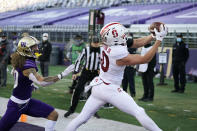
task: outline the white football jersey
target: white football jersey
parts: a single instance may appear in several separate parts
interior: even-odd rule
[[[104,82],[114,84],[121,85],[122,79],[123,79],[123,75],[125,67],[126,66],[118,66],[115,61],[123,58],[127,56],[128,56],[129,53],[127,49],[127,46],[118,45],[116,46],[107,46],[103,45],[103,47],[101,51],[101,59],[100,70],[100,74],[99,76]]]

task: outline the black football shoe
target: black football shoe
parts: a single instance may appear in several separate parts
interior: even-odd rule
[[[68,111],[64,114],[64,117],[66,118],[75,112],[70,110]]]

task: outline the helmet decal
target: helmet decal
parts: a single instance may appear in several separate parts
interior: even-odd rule
[[[21,39],[18,44],[17,51],[20,55],[30,57],[36,58],[35,53],[34,55],[34,51],[32,51],[31,47],[35,45],[38,45],[39,42],[35,37],[31,36],[26,36],[22,38]]]
[[[21,47],[26,47],[26,42],[21,42]]]
[[[127,29],[121,24],[117,22],[114,22],[110,23],[106,25],[101,29],[100,33],[103,44],[110,46],[119,45],[125,45],[127,39],[126,37]]]
[[[116,29],[113,29],[112,32],[114,38],[118,37],[118,34]]]

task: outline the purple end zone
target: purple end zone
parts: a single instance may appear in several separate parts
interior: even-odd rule
[[[34,125],[26,123],[19,122],[17,123],[12,127],[10,131],[44,131],[46,130],[42,127],[41,127]]]

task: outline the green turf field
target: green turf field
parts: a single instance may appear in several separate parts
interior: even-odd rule
[[[155,97],[154,102],[148,102],[148,103],[137,101],[142,96],[143,92],[142,86],[141,77],[136,77],[136,97],[134,98],[137,103],[145,109],[149,116],[165,131],[197,131],[197,83],[188,83],[186,87],[186,92],[183,94],[176,94],[170,92],[173,88],[173,80],[165,80],[165,82],[169,84],[166,86],[156,86],[159,80],[160,79],[154,79],[155,87]],[[68,89],[67,87],[71,85],[71,79],[64,79],[57,83],[52,86],[46,87],[41,87],[40,89],[33,93],[33,97],[41,100],[45,102],[54,106],[54,107],[67,110],[70,104],[71,95],[66,93]],[[110,119],[127,123],[135,124],[136,125],[140,125],[135,118],[128,115],[122,112],[115,108],[113,109],[99,109],[99,115],[103,118]],[[8,73],[8,81],[7,88],[0,88],[0,97],[10,97],[11,91],[13,87],[13,80],[12,76]],[[62,66],[50,66],[50,75],[54,75],[62,71],[65,68]],[[77,109],[77,112],[80,112],[83,106],[84,102],[80,102]],[[71,76],[67,77],[71,78]]]

